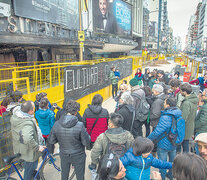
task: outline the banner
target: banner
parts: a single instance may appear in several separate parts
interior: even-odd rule
[[[92,1],[93,13],[93,30],[96,32],[115,34],[125,36],[131,36],[132,34],[132,6],[129,4],[121,0],[113,0],[112,2],[108,0],[94,0]]]
[[[70,29],[78,29],[79,21],[79,14],[78,10],[79,10],[78,0],[46,0],[15,0],[14,2],[13,0],[14,12],[16,16],[18,16],[32,19],[42,21],[48,22],[65,26],[69,28]]]
[[[120,80],[131,75],[132,73],[132,59],[126,59],[124,60],[118,60],[110,62],[104,62],[94,65],[71,66],[66,67],[64,76],[65,78],[64,86],[65,90],[64,94],[65,98],[71,98],[75,100],[79,99],[87,95],[104,88],[110,85],[111,84],[111,80],[109,78],[110,73],[111,69],[109,69],[113,66],[119,70],[121,77],[118,79]]]

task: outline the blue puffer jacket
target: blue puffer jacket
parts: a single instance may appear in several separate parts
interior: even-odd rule
[[[120,159],[125,167],[126,169],[126,176],[125,176],[127,180],[149,180],[150,178],[150,167],[152,166],[156,168],[165,169],[171,169],[172,167],[172,163],[163,161],[155,158],[154,158],[151,153],[147,158],[143,158],[142,156],[136,156],[133,154],[133,150],[131,147],[125,154],[124,156],[120,158]]]
[[[164,137],[165,135],[164,133],[166,132],[168,134],[171,128],[172,121],[172,117],[178,118],[182,116],[182,114],[181,110],[176,107],[171,107],[173,108],[167,108],[163,111],[161,112],[161,116],[158,124],[155,129],[155,130],[147,137],[153,141],[159,141],[158,144],[158,148],[171,151],[176,149],[176,147],[172,145],[170,141],[166,138],[168,137]]]
[[[39,110],[35,112],[35,116],[37,120],[39,126],[43,135],[49,135],[52,128],[55,122],[55,113],[52,111],[48,109],[39,109]]]

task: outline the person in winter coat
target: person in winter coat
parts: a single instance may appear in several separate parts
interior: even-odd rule
[[[179,85],[180,86],[181,85],[181,81],[178,79],[171,79],[169,82],[170,87],[171,87],[172,94],[175,98],[180,91]]]
[[[138,68],[136,73],[135,74],[135,78],[139,81],[143,79],[143,76],[141,68]]]
[[[143,77],[143,80],[144,86],[148,86],[149,85],[150,77],[150,72],[149,68],[145,68],[145,73]]]
[[[134,99],[134,103],[135,111],[139,108],[140,104],[140,102],[141,102],[139,98],[135,96],[133,96],[134,93],[138,95],[142,98],[143,97],[144,99],[145,95],[145,94],[143,90],[139,84],[139,80],[138,82],[136,78],[132,78],[134,79],[131,79],[129,83],[130,83],[131,87],[131,95]],[[137,119],[135,118],[133,126],[132,133],[135,138],[138,136],[142,136],[142,128],[143,122],[140,122],[139,119]]]
[[[190,81],[189,83],[191,84],[198,85],[200,86],[200,90],[203,92],[204,89],[207,88],[207,72],[206,74],[205,72],[204,77],[199,77],[198,79]]]
[[[130,92],[124,92],[121,96],[121,97],[119,101],[120,103],[118,111],[116,111],[116,113],[121,114],[124,120],[123,125],[122,123],[122,128],[126,130],[131,132],[132,130],[133,124],[132,124],[134,120],[133,118],[135,118],[135,110],[133,105],[134,101],[132,95],[131,97]]]
[[[100,158],[104,156],[107,152],[108,138],[112,143],[121,144],[125,144],[127,149],[128,149],[131,147],[134,140],[134,139],[131,133],[130,132],[125,130],[121,127],[123,123],[123,117],[119,114],[115,113],[111,113],[110,116],[108,126],[109,124],[109,129],[104,133],[100,134],[95,142],[93,147],[91,151],[91,158],[92,164],[91,164],[94,168],[95,169],[97,164],[99,163]]]
[[[195,119],[195,130],[194,130],[196,135],[197,135],[201,133],[207,133],[207,93],[205,90],[202,94],[202,99],[204,103],[203,106],[200,107],[200,110],[197,115]]]
[[[104,132],[108,129],[108,122],[109,114],[107,110],[103,108],[102,107],[103,98],[100,94],[96,94],[93,98],[92,103],[91,105],[88,105],[88,107],[85,111],[83,115],[83,121],[86,126],[88,134],[91,136],[91,142],[94,143],[99,135]]]
[[[13,100],[9,97],[5,97],[1,103],[0,110],[0,115],[1,117],[3,113],[6,112],[7,107],[12,101]]]
[[[9,105],[7,107],[6,111],[11,112],[13,115],[13,111],[15,111],[15,108],[18,106],[20,106],[23,98],[23,93],[22,92],[17,90],[17,91],[12,92],[11,97],[11,101]]]
[[[161,116],[158,124],[154,130],[154,131],[147,137],[153,141],[158,141],[157,146],[157,151],[158,157],[160,160],[167,161],[168,158],[167,158],[169,155],[169,162],[173,162],[174,159],[176,155],[176,146],[173,146],[166,136],[165,133],[169,134],[171,127],[173,118],[180,119],[178,118],[182,117],[182,113],[181,110],[176,107],[176,101],[174,98],[170,97],[171,98],[167,98],[164,103],[164,107],[165,109],[161,112]],[[162,175],[162,180],[164,180],[166,175],[166,170],[164,169],[160,169],[161,177]],[[168,172],[168,176],[170,180],[174,179],[173,178],[172,176],[172,172],[171,170]]]
[[[113,99],[116,95],[117,97],[118,85],[118,78],[120,77],[116,76],[115,75],[115,67],[111,67],[111,70],[109,78],[110,78],[112,85],[112,93]]]
[[[55,122],[55,113],[48,108],[49,100],[46,98],[42,98],[39,105],[39,110],[35,112],[35,117],[37,121],[39,126],[42,133],[43,138],[44,138],[50,152],[50,153],[54,153],[54,145],[51,145],[47,143],[47,139]]]
[[[150,111],[150,123],[154,130],[157,125],[159,121],[161,114],[161,110],[164,110],[164,101],[166,97],[164,93],[163,94],[164,88],[160,84],[156,84],[153,86],[152,93],[153,91],[154,101],[151,106]]]
[[[78,118],[75,116],[80,109],[80,104],[72,100],[71,100],[67,102],[66,109],[67,113],[65,116],[61,116],[61,119],[55,122],[55,123],[48,138],[49,143],[52,144],[59,143],[60,154],[61,164],[61,179],[64,180],[68,180],[69,173],[71,163],[74,166],[77,180],[84,180],[85,168],[85,159],[86,161],[85,147],[90,145],[90,137],[86,131],[86,130],[83,123],[78,121]]]
[[[185,138],[182,144],[177,147],[177,152],[181,152],[181,145],[183,148],[183,152],[189,152],[189,141],[192,136],[194,132],[194,127],[195,119],[197,111],[198,97],[193,93],[192,92],[192,86],[187,83],[185,83],[180,86],[180,90],[181,94],[185,97],[183,101],[182,102],[181,106],[182,116],[184,118],[185,122]]]
[[[119,88],[119,90],[116,97],[113,99],[117,102],[115,111],[118,110],[119,106],[119,101],[122,94],[123,93],[127,91],[128,91],[128,87],[127,84],[121,84]]]
[[[34,103],[31,101],[26,101],[21,104],[21,108],[20,106],[16,107],[16,110],[14,111],[10,121],[11,123],[11,129],[13,145],[13,150],[15,154],[20,153],[21,154],[20,159],[24,160],[24,179],[27,180],[33,179],[32,175],[36,168],[37,168],[39,156],[41,155],[40,152],[42,152],[45,148],[45,146],[42,146],[42,140],[43,140],[41,132],[38,127],[34,118],[34,114],[35,110]]]
[[[157,76],[155,72],[151,72],[150,75],[151,73],[149,82],[149,86],[152,90],[154,84],[156,84]]]
[[[145,93],[146,100],[150,106],[150,108],[154,100],[154,97],[152,95],[152,91],[149,86],[145,86],[141,89],[143,89]],[[150,113],[149,113],[147,118],[144,124],[145,124],[146,132],[146,136],[145,137],[149,136],[150,132]]]
[[[151,151],[153,150],[154,146],[153,142],[147,138],[141,137],[137,137],[134,142],[133,147],[129,149],[127,153],[122,157],[120,159],[126,169],[126,179],[131,180],[136,180],[134,179],[141,180],[150,179],[150,170],[151,166],[156,167],[154,168],[171,169],[172,167],[172,163],[163,161],[155,158],[152,156]]]

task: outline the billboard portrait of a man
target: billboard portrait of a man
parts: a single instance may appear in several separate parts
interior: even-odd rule
[[[112,12],[109,11],[109,0],[98,0],[98,5],[99,11],[97,15],[96,14],[92,15],[94,16],[94,25],[95,31],[99,31],[108,33],[112,34],[116,34],[117,32],[117,23],[115,18]]]

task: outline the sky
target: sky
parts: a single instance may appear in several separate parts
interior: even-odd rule
[[[182,39],[182,46],[184,49],[185,43],[185,38],[187,34],[188,30],[189,22],[191,15],[192,15],[196,12],[196,8],[200,0],[168,0],[168,15],[170,27],[174,28],[173,29],[173,35],[176,36],[180,36]]]
[[[185,39],[188,32],[189,21],[191,16],[192,15],[196,12],[196,8],[199,2],[203,0],[167,0],[168,4],[168,15],[170,27],[174,28],[173,29],[173,35],[176,36],[180,36],[182,40],[182,46],[184,49],[185,43]],[[151,0],[145,0],[145,2],[149,4]]]

